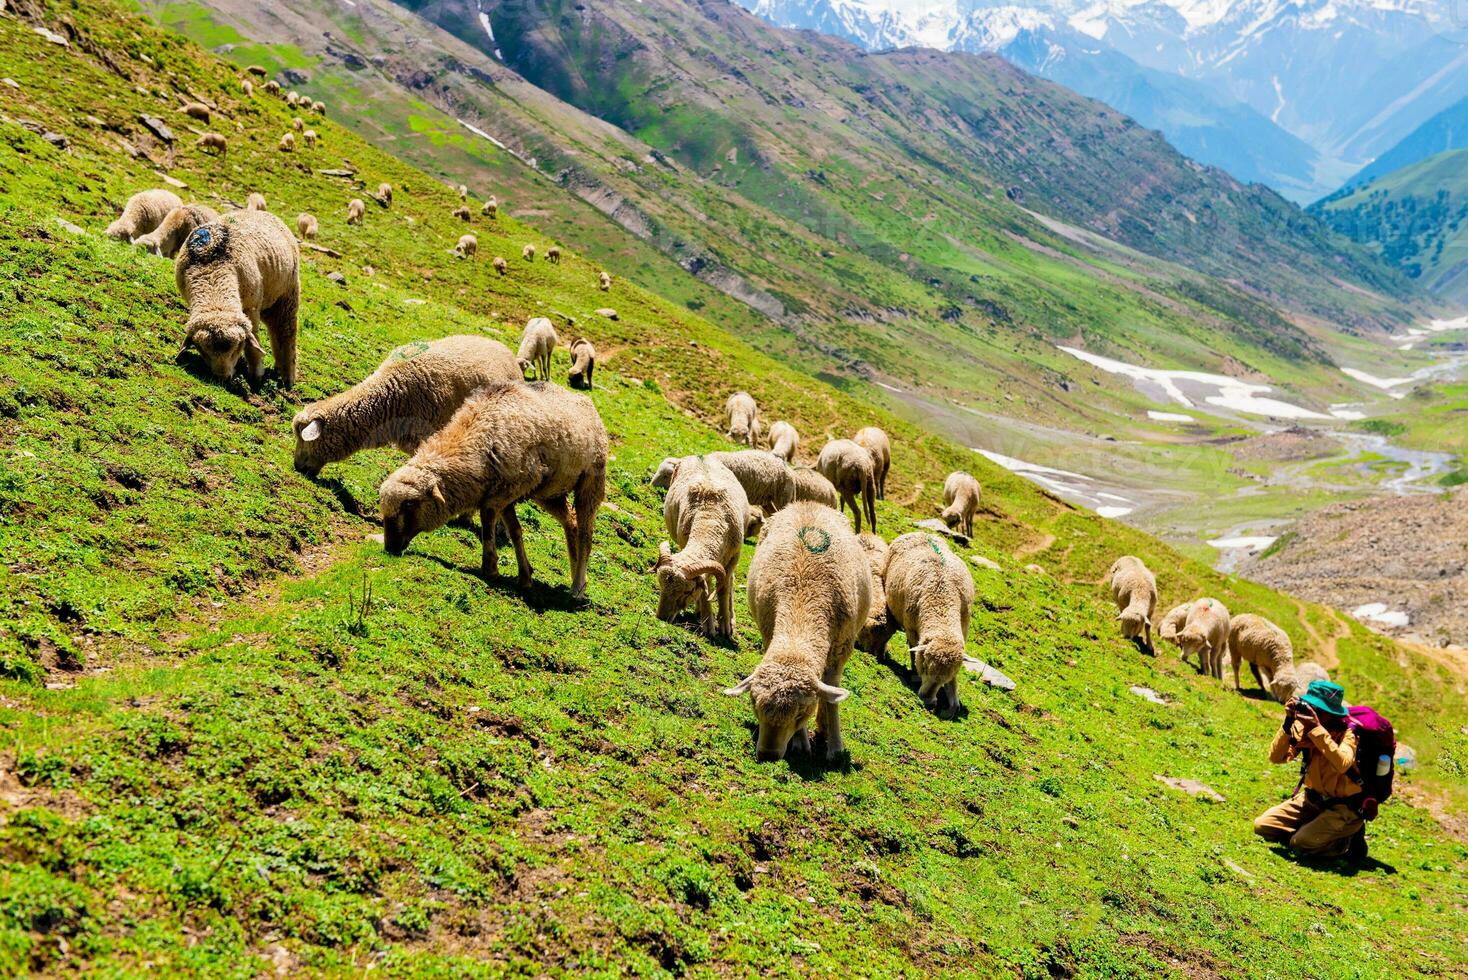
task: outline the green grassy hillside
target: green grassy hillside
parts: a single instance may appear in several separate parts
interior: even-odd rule
[[[1132,530],[1067,506],[965,451],[781,365],[681,307],[618,281],[609,295],[594,289],[595,267],[571,251],[559,267],[518,260],[521,244],[548,240],[512,219],[473,222],[481,259],[453,260],[455,195],[332,122],[312,119],[323,144],[288,156],[274,149],[291,113],[270,97],[240,98],[232,68],[102,1],[85,7],[12,0],[0,21],[0,77],[9,77],[0,124],[0,729],[0,972],[249,975],[298,968],[329,975],[904,974],[1367,976],[1463,972],[1461,891],[1468,849],[1429,814],[1461,808],[1467,792],[1464,681],[1436,662],[1250,582],[1223,578]],[[847,672],[846,759],[756,765],[748,703],[718,694],[757,661],[759,645],[740,597],[737,643],[706,644],[684,623],[657,623],[650,566],[662,535],[661,500],[645,479],[662,455],[717,447],[717,406],[738,385],[817,443],[869,420],[890,429],[896,448],[890,498],[878,511],[888,536],[935,510],[943,474],[962,465],[985,483],[985,511],[972,549],[1002,567],[980,568],[971,650],[1019,681],[1012,695],[961,680],[966,715],[948,723],[924,712],[899,670],[857,654]],[[462,331],[513,339],[527,315],[572,315],[605,355],[594,398],[614,438],[608,503],[598,519],[587,607],[571,606],[559,530],[531,507],[522,510],[538,585],[528,593],[477,577],[478,547],[469,531],[437,531],[394,560],[374,541],[375,486],[401,458],[389,450],[364,454],[310,482],[292,472],[289,419],[300,404],[360,379],[397,343]],[[1166,602],[1206,592],[1282,623],[1303,655],[1335,658],[1352,695],[1389,713],[1422,761],[1378,823],[1366,868],[1300,867],[1251,837],[1248,818],[1290,790],[1293,773],[1263,763],[1278,709],[1197,678],[1169,653],[1146,660],[1118,639],[1096,580],[1119,552],[1139,553],[1159,572]],[[338,258],[306,251],[300,386],[293,392],[212,383],[178,346],[183,315],[168,263],[100,236],[130,192],[162,183],[161,173],[188,185],[184,195],[212,204],[262,191],[277,214],[313,211]],[[185,92],[217,103],[229,157],[201,155],[177,106]],[[362,229],[344,225],[345,201],[386,179],[398,190],[391,211],[372,206]],[[1203,779],[1226,798],[1212,805],[1165,788],[1154,775]],[[139,114],[160,116],[178,138],[170,147],[145,133]],[[1128,692],[1137,683],[1163,693],[1166,707]],[[494,254],[512,258],[507,280],[488,270]]]

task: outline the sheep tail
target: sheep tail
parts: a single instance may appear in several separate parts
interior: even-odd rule
[[[875,480],[864,481],[863,490],[863,502],[866,515],[871,530],[875,533],[877,526],[875,511]]]

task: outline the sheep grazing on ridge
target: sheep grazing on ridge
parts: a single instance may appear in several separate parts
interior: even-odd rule
[[[470,210],[466,207],[462,205],[452,211],[452,216],[457,218],[465,222],[469,222],[473,219]]]
[[[596,353],[593,344],[585,338],[577,338],[571,343],[570,351],[572,362],[568,376],[568,383],[573,388],[590,390],[593,386],[593,377]]]
[[[808,752],[811,746],[807,726],[813,716],[824,739],[827,760],[844,751],[838,705],[851,693],[839,686],[844,668],[870,612],[872,583],[869,560],[844,518],[836,510],[804,501],[786,508],[768,520],[748,571],[748,606],[762,636],[763,657],[751,674],[723,693],[732,696],[750,694],[759,727],[756,756],[759,761],[780,761],[791,747]]]
[[[375,198],[382,207],[388,207],[392,204],[393,196],[393,189],[391,184],[386,182],[381,182],[378,186],[375,196]]]
[[[602,291],[609,291],[612,283],[610,275],[604,271],[598,273],[598,288]]]
[[[832,440],[824,446],[817,460],[816,468],[834,487],[840,499],[842,508],[851,508],[857,533],[861,532],[863,514],[872,530],[876,530],[874,463],[871,455],[865,448],[850,440]]]
[[[856,537],[867,557],[872,577],[872,598],[866,622],[859,634],[856,643],[857,649],[872,653],[879,636],[885,631],[889,620],[884,579],[885,569],[889,553],[889,544],[877,534],[870,532],[863,532]]]
[[[133,239],[132,244],[140,246],[161,257],[174,258],[182,245],[195,229],[218,219],[218,213],[206,206],[195,204],[187,204],[172,210],[158,227],[148,234]]]
[[[1233,617],[1229,625],[1228,643],[1232,656],[1235,688],[1241,691],[1240,676],[1241,663],[1247,662],[1256,681],[1262,689],[1266,689],[1277,701],[1284,702],[1294,695],[1300,673],[1294,666],[1292,641],[1284,630],[1264,617],[1246,613]]]
[[[1183,627],[1176,635],[1176,641],[1181,649],[1184,661],[1191,656],[1198,657],[1198,671],[1207,676],[1222,679],[1222,668],[1230,631],[1230,618],[1227,608],[1217,600],[1205,597],[1192,602]]]
[[[876,498],[880,500],[885,499],[885,479],[890,468],[891,456],[890,440],[883,429],[873,426],[861,428],[854,436],[852,440],[869,452],[873,458]]]
[[[379,490],[386,551],[401,556],[414,537],[478,509],[482,521],[483,575],[497,576],[496,524],[502,516],[516,553],[520,588],[529,588],[533,575],[514,505],[530,499],[563,525],[570,559],[572,597],[584,599],[595,517],[604,497],[609,444],[605,427],[590,398],[548,384],[494,383],[478,388],[443,428],[422,442],[411,459],[387,478]]]
[[[876,635],[873,654],[884,659],[887,640],[899,628],[907,635],[911,669],[917,673],[920,683],[918,692],[926,707],[948,718],[960,708],[957,679],[965,661],[966,643],[975,588],[970,570],[937,535],[914,532],[900,536],[891,543],[883,575],[889,621],[884,631]]]
[[[137,192],[129,198],[119,218],[111,223],[105,231],[107,237],[124,242],[130,242],[157,229],[172,211],[183,206],[182,200],[173,192],[161,188]]]
[[[191,118],[196,119],[206,124],[210,122],[212,113],[210,108],[203,103],[195,101],[185,102],[180,108],[180,111]]]
[[[316,100],[311,103],[311,111],[317,114],[324,115],[326,114],[326,106],[322,101]]]
[[[945,524],[967,538],[973,538],[973,521],[981,501],[982,493],[980,483],[970,474],[963,471],[953,471],[945,480],[943,493],[944,507],[941,517]]]
[[[792,424],[782,419],[772,424],[768,431],[768,436],[771,446],[771,453],[786,462],[790,462],[794,457],[799,444],[799,434]]]
[[[1173,607],[1163,618],[1158,625],[1158,635],[1163,640],[1177,643],[1177,635],[1183,628],[1187,621],[1188,614],[1192,606],[1192,602],[1186,602]]]
[[[286,100],[291,107],[297,106],[301,102],[302,98],[297,91],[291,90],[287,93]]]
[[[495,256],[492,261],[492,265],[496,272],[502,277],[507,276],[508,264],[506,260],[501,256]]]
[[[227,137],[215,132],[204,132],[196,141],[195,145],[202,150],[216,152],[222,156],[227,155],[228,147]]]
[[[246,71],[250,74],[263,78],[268,74],[267,69],[264,67],[256,64],[252,64],[247,67]]]
[[[461,259],[473,258],[477,253],[477,237],[472,234],[463,234],[459,239],[453,250],[454,254]]]
[[[264,91],[273,95],[279,95],[282,89],[278,82],[273,79],[266,81],[264,87]]]
[[[526,244],[522,250],[522,258],[528,262],[533,262],[536,252],[536,248],[534,244]]]
[[[560,340],[550,319],[543,317],[534,317],[528,321],[523,331],[517,358],[521,373],[528,373],[533,366],[538,381],[549,381],[552,355]]]
[[[243,95],[247,98],[253,97],[253,83],[248,79],[242,79],[240,82],[240,88]]]
[[[393,350],[370,376],[348,390],[305,406],[294,417],[295,451],[295,470],[313,479],[325,465],[345,460],[359,451],[390,445],[412,455],[422,441],[445,425],[473,391],[484,384],[519,381],[520,373],[509,348],[489,338],[465,335],[407,344]]]
[[[493,220],[497,218],[498,203],[495,195],[491,195],[483,204],[481,210],[481,214]]]
[[[794,488],[794,500],[819,503],[834,509],[838,508],[838,495],[830,481],[818,471],[810,467],[792,467],[791,472]]]
[[[360,226],[363,222],[365,214],[365,204],[359,199],[354,198],[349,203],[347,207],[346,222],[349,225],[356,225]]]
[[[281,136],[278,147],[280,151],[289,153],[294,151],[296,147],[296,141],[294,133],[290,132],[286,132]]]
[[[552,264],[559,264],[561,257],[561,249],[555,245],[551,245],[546,252],[546,260]]]
[[[316,239],[319,232],[319,223],[316,217],[308,213],[303,212],[298,214],[296,221],[297,235],[303,241]]]
[[[1152,622],[1158,599],[1155,576],[1140,559],[1128,555],[1115,560],[1108,573],[1107,582],[1119,611],[1117,619],[1120,623],[1123,638],[1130,640],[1143,652],[1156,655],[1151,636]]]
[[[306,129],[302,135],[307,147],[313,147],[317,144],[319,137],[317,133],[312,129]]]
[[[793,476],[787,464],[767,451],[755,449],[737,451],[721,451],[708,454],[708,458],[715,460],[730,470],[742,485],[751,506],[763,508],[767,513],[773,513],[790,504],[794,499],[795,488]]]
[[[299,115],[292,118],[292,127],[295,131],[299,132],[303,131],[305,127],[304,120]]]
[[[255,211],[267,211],[267,201],[263,194],[257,192],[253,192],[248,195],[246,205],[244,210]]]
[[[458,196],[461,201],[466,201],[468,196],[468,189],[466,185],[460,184],[457,189]]]
[[[657,618],[670,623],[691,601],[696,604],[702,630],[709,636],[733,637],[735,624],[733,595],[736,567],[741,553],[750,508],[743,490],[735,476],[716,461],[690,456],[676,462],[663,508],[667,531],[680,549],[675,556],[667,542],[661,543],[655,568],[660,594]],[[717,619],[711,611],[706,577],[712,580],[718,603]]]
[[[737,391],[727,398],[724,408],[727,437],[732,441],[752,448],[757,445],[760,434],[760,424],[758,408],[754,398],[747,391]]]
[[[300,301],[299,250],[296,241],[279,217],[262,211],[236,211],[194,230],[180,250],[175,268],[176,284],[190,312],[180,353],[193,345],[202,354],[216,378],[228,379],[243,356],[250,379],[258,383],[264,375],[264,351],[257,337],[256,325],[263,323],[269,334],[275,365],[283,387],[290,388],[296,380],[297,315]]]

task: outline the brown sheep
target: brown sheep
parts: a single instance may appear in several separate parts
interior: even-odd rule
[[[459,258],[464,259],[473,258],[477,253],[477,237],[472,234],[463,234],[459,239],[452,252]]]
[[[727,398],[724,408],[727,437],[732,441],[752,448],[757,446],[760,434],[760,421],[758,408],[754,398],[747,391],[737,391]]]
[[[657,618],[669,623],[691,602],[696,603],[702,629],[707,635],[733,638],[735,625],[733,594],[736,568],[742,549],[749,506],[742,488],[732,473],[716,462],[694,456],[678,461],[663,505],[667,531],[680,550],[675,556],[667,542],[661,543],[655,568],[660,594]],[[717,619],[711,611],[705,577],[712,579],[718,602]]]
[[[266,197],[262,194],[257,192],[253,192],[248,195],[246,205],[244,210],[257,211],[268,211]]]
[[[281,136],[278,147],[280,151],[289,153],[294,151],[296,147],[296,141],[294,133],[290,132],[286,132]]]
[[[473,219],[470,211],[466,206],[461,206],[453,210],[452,215],[457,218],[465,222],[469,222]]]
[[[851,440],[832,440],[822,449],[815,468],[830,482],[837,492],[843,509],[849,507],[852,512],[856,530],[860,533],[864,514],[870,528],[875,531],[877,527],[875,508],[875,478],[872,457],[867,450]]]
[[[975,594],[974,581],[966,563],[955,556],[944,541],[936,535],[914,532],[899,536],[891,544],[883,575],[889,621],[884,631],[876,634],[873,654],[884,659],[887,638],[901,628],[909,639],[910,667],[919,677],[919,696],[927,708],[949,718],[961,708],[956,679],[964,665],[970,614]]]
[[[261,78],[265,77],[268,73],[266,68],[257,64],[252,64],[247,67],[246,71],[251,74]]]
[[[132,244],[144,247],[156,255],[168,258],[174,258],[185,240],[200,226],[218,219],[218,213],[206,206],[189,203],[171,211],[160,225],[150,233],[133,239]]]
[[[1119,611],[1117,618],[1120,622],[1123,638],[1130,640],[1143,652],[1155,656],[1155,648],[1151,640],[1152,618],[1155,614],[1158,596],[1155,576],[1140,559],[1130,555],[1115,560],[1108,573],[1107,582]]]
[[[748,572],[748,606],[762,636],[762,661],[749,676],[723,693],[732,696],[750,694],[759,727],[756,756],[759,761],[780,761],[791,747],[806,751],[811,748],[807,725],[813,717],[824,740],[827,760],[844,751],[838,705],[851,693],[839,686],[844,668],[870,612],[872,581],[869,561],[854,533],[840,513],[818,504],[803,501],[786,508],[768,520]]]
[[[1227,608],[1216,599],[1200,598],[1191,604],[1184,626],[1176,635],[1176,641],[1181,649],[1184,661],[1191,656],[1197,656],[1199,673],[1222,679],[1222,666],[1227,648],[1230,629],[1230,618]]]
[[[551,245],[546,252],[546,260],[552,264],[559,264],[561,257],[561,249],[555,245]]]
[[[501,256],[495,256],[492,261],[492,265],[496,272],[502,277],[507,276],[508,264],[506,260]]]
[[[532,244],[526,244],[522,250],[522,258],[528,262],[533,262],[536,252],[536,247]]]
[[[940,516],[948,527],[957,531],[967,538],[972,538],[974,517],[979,508],[982,494],[980,483],[970,474],[963,471],[954,471],[945,479],[943,495],[945,507]]]
[[[381,182],[378,187],[375,196],[376,200],[384,207],[388,207],[392,204],[393,196],[393,189],[391,184],[386,182]]]
[[[1248,663],[1257,683],[1278,701],[1283,702],[1294,696],[1298,678],[1294,665],[1292,641],[1284,630],[1264,617],[1247,613],[1233,617],[1229,625],[1229,646],[1232,656],[1235,688],[1241,691],[1240,676],[1241,663]]]
[[[267,93],[274,95],[279,95],[282,90],[278,82],[273,79],[266,81],[264,88]]]
[[[227,137],[215,132],[206,132],[199,137],[195,145],[202,150],[209,151],[215,151],[222,156],[227,155],[228,145]]]
[[[316,217],[308,213],[303,212],[298,215],[296,223],[298,236],[302,241],[314,239],[319,235],[319,223]]]
[[[243,356],[251,381],[260,382],[264,373],[264,352],[256,333],[257,324],[264,324],[268,332],[277,371],[283,387],[292,387],[296,378],[297,315],[300,301],[299,250],[295,239],[280,219],[263,211],[238,211],[195,229],[179,252],[175,269],[176,284],[190,312],[180,353],[193,345],[200,351],[216,378],[228,379]]]
[[[208,106],[200,102],[194,101],[184,103],[179,110],[191,118],[196,119],[206,124],[210,122],[212,113]]]
[[[410,460],[388,477],[379,489],[385,548],[390,554],[401,555],[415,536],[442,526],[456,517],[479,510],[482,533],[482,574],[497,575],[496,525],[503,516],[516,554],[521,589],[530,587],[533,575],[515,510],[517,502],[532,500],[563,525],[570,559],[572,597],[583,598],[596,514],[605,496],[608,435],[594,404],[585,396],[548,384],[496,383],[480,387],[441,429],[423,442]]]
[[[359,199],[354,198],[349,203],[347,207],[346,223],[349,225],[362,225],[365,214],[365,204]]]
[[[173,210],[183,206],[182,200],[173,192],[162,189],[153,189],[136,193],[129,198],[119,218],[111,223],[104,232],[107,237],[124,242],[130,242],[155,230]]]
[[[596,352],[591,342],[584,338],[577,338],[571,343],[570,351],[572,362],[567,381],[571,387],[589,390],[593,387],[593,380]]]
[[[853,441],[867,450],[873,459],[877,500],[885,499],[885,479],[890,468],[891,458],[890,440],[883,429],[873,426],[861,428],[853,437]]]

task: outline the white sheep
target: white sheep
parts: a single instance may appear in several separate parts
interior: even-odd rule
[[[362,200],[355,198],[349,202],[347,208],[346,223],[349,225],[362,225],[365,214],[365,205]]]
[[[240,88],[243,95],[247,98],[253,97],[253,83],[248,79],[242,79],[240,82]]]
[[[263,87],[265,92],[274,95],[279,95],[283,89],[276,80],[270,78]]]
[[[536,246],[533,244],[526,244],[522,249],[522,258],[527,262],[533,262],[536,252]]]
[[[497,576],[496,524],[503,517],[516,553],[520,588],[530,588],[533,573],[514,506],[520,501],[533,501],[563,525],[571,564],[572,598],[584,598],[595,517],[605,495],[608,435],[594,404],[585,396],[549,384],[496,383],[480,387],[441,429],[422,443],[410,460],[388,477],[379,489],[386,551],[401,556],[416,535],[440,527],[458,516],[480,512],[484,576]]]
[[[794,500],[794,477],[786,463],[767,451],[750,449],[738,451],[722,451],[709,454],[709,458],[717,461],[729,469],[743,486],[751,506],[764,508],[770,514],[786,506]]]
[[[887,639],[899,628],[907,635],[911,667],[919,679],[919,696],[928,708],[949,717],[960,708],[957,678],[964,664],[971,609],[976,591],[968,564],[955,556],[946,543],[936,535],[913,531],[892,541],[882,575],[890,620],[885,629],[876,633],[873,654],[884,658]]]
[[[302,134],[303,139],[308,147],[314,147],[320,138],[314,129],[306,129]]]
[[[461,206],[452,210],[452,216],[460,219],[465,222],[470,222],[472,219],[472,215],[469,209],[465,206]]]
[[[170,258],[175,257],[183,243],[195,229],[218,218],[217,212],[206,206],[195,204],[188,204],[175,209],[168,214],[160,225],[150,233],[133,239],[132,244],[143,247],[155,255]]]
[[[477,237],[472,234],[463,234],[458,241],[452,252],[459,258],[464,259],[473,258],[477,253]]]
[[[298,237],[303,240],[315,239],[319,233],[319,223],[316,217],[306,212],[298,213],[296,224]]]
[[[948,527],[957,531],[967,538],[973,538],[973,520],[980,506],[982,493],[979,481],[966,471],[954,471],[945,478],[943,497],[945,507],[940,516]]]
[[[702,629],[710,636],[733,637],[735,624],[733,595],[736,568],[741,552],[750,508],[743,490],[734,475],[717,462],[693,456],[677,461],[663,506],[668,533],[681,550],[675,555],[666,541],[661,544],[655,569],[660,593],[657,617],[668,623],[691,602],[696,603]],[[718,602],[717,620],[711,611],[705,578],[711,579]]]
[[[799,443],[799,434],[792,424],[787,421],[779,420],[772,424],[768,431],[768,436],[771,446],[771,453],[788,463],[794,459]]]
[[[498,203],[495,195],[490,195],[488,199],[482,204],[481,213],[493,220],[497,218]]]
[[[1279,691],[1273,695],[1278,699],[1287,700],[1291,697],[1300,697],[1306,692],[1310,683],[1317,681],[1330,682],[1330,675],[1322,665],[1309,661],[1296,663],[1292,667],[1282,668],[1271,678],[1270,687],[1272,692]],[[1290,694],[1281,698],[1284,693],[1284,684],[1290,680],[1292,675],[1294,686]]]
[[[316,100],[311,102],[311,111],[317,114],[325,115],[326,111],[326,106],[321,100]]]
[[[173,210],[183,206],[182,200],[173,192],[162,189],[151,189],[134,194],[128,200],[119,218],[111,223],[105,231],[106,236],[124,242],[130,242],[155,230]]]
[[[819,503],[834,509],[838,508],[838,497],[834,486],[821,473],[810,467],[793,467],[791,471],[794,487],[794,500],[799,501],[809,501]]]
[[[297,471],[314,478],[325,465],[345,460],[359,451],[390,445],[411,455],[428,436],[442,428],[475,389],[486,384],[519,380],[520,372],[512,354],[503,344],[485,337],[464,335],[406,344],[393,350],[369,377],[347,390],[303,407],[294,418],[295,449],[294,464]]]
[[[754,399],[747,391],[737,391],[729,396],[724,407],[727,435],[731,441],[751,447],[757,446],[760,433],[760,424],[758,408]]]
[[[605,271],[598,272],[598,288],[602,291],[609,291],[612,283],[612,277]]]
[[[858,542],[867,556],[872,577],[872,598],[866,622],[858,636],[855,647],[868,653],[873,651],[878,638],[885,631],[888,621],[888,614],[884,581],[885,568],[889,553],[889,547],[886,541],[876,534],[868,531],[858,534]]]
[[[1158,596],[1155,576],[1140,559],[1129,555],[1117,559],[1108,571],[1107,582],[1119,611],[1117,619],[1121,624],[1122,637],[1135,643],[1141,651],[1155,655],[1155,648],[1151,640],[1152,618],[1155,614]]]
[[[534,368],[538,381],[549,381],[552,356],[559,341],[554,326],[547,317],[533,317],[527,323],[523,331],[517,357],[522,373],[527,373]]]
[[[594,345],[584,337],[574,339],[570,348],[572,362],[568,375],[568,382],[571,387],[589,390],[593,387],[593,381],[596,353]]]
[[[460,184],[457,189],[458,196],[461,201],[466,201],[468,196],[468,189],[466,185]]]
[[[853,441],[841,439],[828,442],[819,455],[816,468],[834,486],[843,508],[850,507],[857,532],[861,532],[863,513],[872,531],[877,529],[875,506],[875,476],[872,456],[867,450]]]
[[[292,120],[292,128],[297,132],[302,132],[305,128],[304,120],[299,116],[295,116]]]
[[[191,101],[183,104],[180,109],[185,115],[198,120],[206,124],[210,122],[211,116],[211,111],[208,106],[200,102],[195,101]]]
[[[1178,634],[1186,623],[1188,614],[1192,607],[1192,602],[1184,602],[1172,608],[1162,619],[1158,625],[1158,634],[1161,639],[1176,643]]]
[[[393,189],[391,184],[386,182],[381,182],[378,187],[375,195],[376,199],[382,206],[387,207],[391,205],[393,198]]]
[[[1240,664],[1247,662],[1256,681],[1262,689],[1267,689],[1276,700],[1283,702],[1294,696],[1299,674],[1294,665],[1292,641],[1284,630],[1266,618],[1255,614],[1244,613],[1232,618],[1229,627],[1229,646],[1232,656],[1235,688],[1241,690],[1240,677]]]
[[[266,197],[258,192],[253,192],[248,195],[246,205],[244,210],[257,211],[268,211]]]
[[[495,256],[492,261],[492,266],[500,277],[508,276],[508,262],[501,256]]]
[[[1197,656],[1199,673],[1221,679],[1222,668],[1230,634],[1230,617],[1227,608],[1218,600],[1205,597],[1191,603],[1183,628],[1176,635],[1176,641],[1181,649],[1184,661],[1191,656]]]
[[[227,156],[228,142],[226,137],[216,132],[204,132],[194,144],[202,150],[217,152],[220,156]]]
[[[281,152],[294,152],[296,145],[296,139],[294,133],[290,132],[286,132],[280,138],[278,147]]]
[[[756,756],[761,761],[781,760],[792,746],[809,752],[808,722],[815,716],[829,760],[844,751],[838,705],[851,693],[840,686],[843,670],[870,610],[872,582],[867,558],[845,519],[836,510],[804,501],[786,508],[768,520],[748,572],[748,605],[762,637],[763,658],[752,673],[724,694],[734,696],[750,694],[759,727]]]
[[[885,431],[878,427],[870,426],[860,429],[853,437],[853,441],[868,451],[873,458],[874,476],[877,500],[885,499],[885,482],[891,463],[891,451],[890,440]]]

